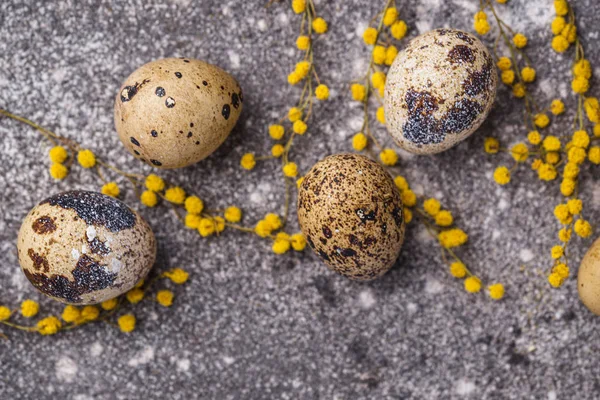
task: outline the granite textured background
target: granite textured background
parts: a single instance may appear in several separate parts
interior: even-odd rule
[[[408,227],[406,244],[396,266],[380,280],[370,283],[351,282],[329,272],[309,250],[276,257],[264,240],[232,231],[206,240],[183,228],[164,208],[144,209],[127,187],[124,199],[150,220],[159,241],[158,270],[181,265],[191,272],[191,283],[175,289],[175,306],[167,310],[148,300],[135,308],[139,328],[129,336],[106,324],[94,324],[49,338],[0,328],[11,340],[0,340],[0,399],[8,399],[338,399],[486,398],[500,399],[600,399],[598,320],[578,302],[575,279],[570,279],[561,290],[550,290],[545,280],[551,246],[555,244],[558,227],[551,213],[560,198],[557,184],[540,183],[525,166],[515,174],[513,184],[500,188],[490,180],[494,167],[509,160],[507,155],[489,156],[481,150],[485,135],[495,135],[508,145],[523,139],[522,105],[501,86],[494,110],[479,132],[454,149],[433,157],[402,156],[401,166],[417,191],[437,196],[456,214],[458,224],[470,233],[470,242],[459,253],[486,282],[502,281],[507,287],[506,299],[495,303],[484,295],[469,295],[446,271],[435,243],[417,223]],[[245,209],[244,223],[252,224],[268,212],[281,212],[284,192],[277,162],[262,163],[249,174],[238,167],[243,152],[267,153],[271,144],[265,127],[284,114],[299,92],[286,84],[286,76],[300,55],[293,47],[300,21],[285,3],[264,8],[266,1],[216,0],[109,1],[105,0],[7,0],[0,2],[0,106],[76,140],[123,169],[146,173],[151,171],[128,154],[117,139],[112,120],[113,99],[122,80],[142,63],[161,57],[184,56],[207,60],[231,72],[244,88],[244,113],[232,135],[216,153],[197,165],[164,174],[216,207],[238,204]],[[350,138],[362,124],[360,106],[350,103],[349,82],[364,75],[368,53],[360,37],[367,21],[382,7],[383,1],[319,0],[317,9],[330,22],[330,31],[316,42],[315,57],[321,77],[332,89],[331,101],[318,105],[308,134],[298,141],[293,152],[302,172],[325,155],[351,150]],[[55,183],[47,176],[46,146],[35,131],[15,122],[0,118],[0,303],[15,307],[26,297],[41,301],[43,314],[59,313],[63,307],[35,292],[19,270],[15,242],[20,222],[31,207],[51,193],[74,188],[97,190],[100,183],[95,176],[77,167],[65,182]],[[550,0],[512,0],[498,7],[509,23],[529,37],[528,52],[540,76],[532,87],[543,105],[558,96],[566,100],[570,111],[550,127],[557,135],[568,131],[573,113],[569,68],[572,52],[559,56],[550,50],[552,9]],[[438,26],[472,30],[472,14],[477,11],[477,0],[398,0],[412,37]],[[595,65],[600,65],[600,14],[594,0],[574,1],[587,54]],[[596,170],[584,170],[586,215],[593,223],[600,219],[600,188]],[[593,239],[575,241],[573,257],[575,266]],[[382,127],[377,136],[390,143]]]

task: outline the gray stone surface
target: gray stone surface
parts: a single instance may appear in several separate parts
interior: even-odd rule
[[[106,324],[96,324],[48,338],[0,328],[11,340],[0,340],[0,399],[132,399],[137,398],[202,399],[407,399],[411,398],[592,399],[600,397],[598,320],[579,303],[573,278],[561,290],[550,290],[544,279],[558,228],[551,211],[560,198],[557,185],[538,182],[526,166],[518,170],[511,185],[501,188],[491,182],[491,172],[507,155],[491,157],[481,151],[485,135],[499,136],[506,145],[517,142],[525,133],[521,125],[522,102],[512,99],[502,86],[493,112],[480,131],[455,149],[433,157],[402,157],[401,167],[418,191],[439,196],[470,235],[469,245],[458,251],[484,280],[505,282],[508,292],[503,302],[493,302],[483,295],[469,295],[447,273],[436,246],[417,223],[408,228],[406,245],[396,266],[380,280],[368,284],[348,281],[328,271],[310,251],[279,256],[271,253],[268,242],[232,231],[206,241],[186,230],[163,208],[144,210],[128,188],[123,199],[144,213],[159,238],[158,270],[181,265],[192,273],[189,285],[175,288],[176,305],[168,310],[148,301],[135,308],[139,328],[129,336]],[[265,1],[215,0],[199,1],[5,0],[0,3],[0,105],[76,140],[122,168],[147,173],[151,170],[126,153],[118,140],[112,124],[112,100],[122,80],[139,65],[159,57],[182,56],[205,59],[233,73],[244,88],[246,110],[233,134],[215,154],[198,165],[164,174],[199,195],[213,208],[237,203],[245,209],[244,223],[251,224],[268,212],[282,212],[283,190],[277,162],[262,163],[251,173],[241,172],[238,161],[245,151],[266,153],[271,145],[265,127],[284,113],[299,93],[286,85],[286,76],[299,56],[293,46],[299,23],[286,4],[263,8]],[[293,156],[303,172],[324,155],[350,150],[350,138],[360,126],[361,110],[349,101],[348,82],[364,74],[367,51],[360,38],[364,25],[380,8],[383,1],[320,1],[317,7],[330,23],[330,32],[317,40],[315,57],[322,79],[332,87],[332,100],[317,106],[308,134],[296,142]],[[25,297],[40,300],[43,314],[59,313],[63,307],[35,292],[19,271],[15,242],[21,219],[34,204],[51,193],[74,188],[98,190],[100,181],[77,167],[65,182],[55,183],[47,176],[46,146],[35,131],[0,118],[0,212],[0,303],[15,307]],[[543,105],[555,97],[565,97],[570,111],[550,128],[558,134],[569,131],[574,102],[569,92],[569,53],[561,57],[550,50],[549,24],[553,15],[549,1],[511,0],[500,8],[508,21],[531,38],[528,53],[538,69],[539,79],[532,87]],[[471,30],[477,0],[423,0],[419,2],[399,1],[412,35],[442,26]],[[593,0],[575,2],[587,52],[594,65],[600,65],[598,43],[600,15]],[[598,171],[584,169],[586,216],[594,223],[600,216],[600,188],[594,176]],[[575,241],[573,256],[577,263],[592,239]],[[376,135],[389,142],[383,128]]]

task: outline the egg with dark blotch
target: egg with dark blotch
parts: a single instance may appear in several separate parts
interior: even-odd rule
[[[600,316],[600,239],[597,239],[591,246],[582,260],[578,273],[578,290],[579,296],[583,304],[593,313]]]
[[[418,154],[430,154],[442,152],[452,147],[472,134],[483,122],[489,113],[495,100],[497,76],[493,60],[488,50],[479,39],[468,33],[452,29],[437,29],[419,36],[412,40],[403,51],[398,54],[391,67],[386,80],[384,107],[387,128],[389,133],[399,146],[410,152]]]
[[[226,139],[234,127],[242,110],[243,96],[240,86],[232,76],[218,67],[199,60],[184,58],[168,58],[150,62],[137,69],[124,82],[116,96],[114,110],[114,117],[116,129],[123,144],[135,157],[152,166],[159,168],[180,168],[196,163],[212,154]]]
[[[99,193],[83,191],[71,191],[55,195],[43,201],[33,208],[25,218],[19,231],[17,245],[19,262],[26,277],[40,292],[63,303],[82,305],[99,303],[113,298],[130,290],[138,282],[145,277],[154,264],[156,253],[156,242],[152,230],[140,215],[118,200]]]
[[[354,154],[338,154],[326,158],[314,165],[304,178],[299,188],[297,210],[300,227],[310,246],[330,269],[354,280],[372,280],[382,275],[390,269],[398,258],[404,238],[405,226],[401,196],[390,175],[381,165],[366,157]]]

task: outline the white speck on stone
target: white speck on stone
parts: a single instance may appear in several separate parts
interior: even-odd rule
[[[600,185],[596,184],[595,184],[593,188],[593,193],[592,204],[594,208],[600,207]]]
[[[224,355],[223,360],[226,365],[230,365],[234,363],[235,361],[235,359],[233,357],[225,356]]]
[[[227,53],[230,61],[230,65],[232,69],[239,69],[240,67],[240,57],[238,53],[232,50],[228,50],[228,52]]]
[[[74,360],[66,356],[62,356],[57,362],[55,366],[55,371],[57,379],[61,381],[69,383],[73,382],[77,374],[78,367]]]
[[[498,208],[501,210],[505,210],[509,207],[509,203],[504,199],[502,197],[498,203]]]
[[[368,26],[366,22],[362,21],[356,25],[355,33],[356,35],[357,36],[361,38],[363,37],[364,33]]]
[[[438,280],[428,277],[426,279],[425,288],[425,292],[429,294],[436,294],[442,292],[442,291],[444,287]]]
[[[359,306],[363,309],[369,309],[373,307],[376,303],[376,300],[373,294],[370,290],[365,290],[361,292],[360,291],[358,300],[359,302]]]
[[[287,15],[288,14],[284,12],[280,12],[277,17],[277,21],[280,25],[284,26],[288,24],[289,19]]]
[[[91,346],[90,348],[90,352],[91,356],[96,357],[100,356],[103,352],[104,349],[101,343],[99,342],[94,342]]]
[[[78,250],[76,249],[72,249],[71,255],[73,259],[74,260],[78,260],[80,258],[80,254]]]
[[[133,358],[128,361],[129,366],[135,367],[146,364],[150,362],[154,359],[154,348],[150,346],[145,346],[142,350],[137,353]]]
[[[89,242],[93,241],[96,237],[97,233],[95,228],[93,225],[89,225],[86,230],[86,235]]]
[[[492,239],[494,240],[498,239],[501,235],[501,232],[498,230],[494,230],[492,233]]]
[[[266,21],[263,19],[262,19],[257,22],[257,26],[260,31],[264,32],[268,29]]]
[[[550,400],[557,400],[557,396],[556,392],[552,390],[553,391],[549,391],[548,394],[547,399]]]
[[[414,303],[408,303],[406,306],[407,311],[412,314],[416,312],[418,308],[416,304]]]
[[[181,360],[177,360],[176,365],[178,371],[183,372],[187,372],[190,368],[190,360],[188,359],[179,359]]]
[[[65,78],[67,73],[66,69],[62,68],[58,68],[52,72],[52,79],[56,82],[61,83]]]
[[[520,258],[522,262],[528,262],[532,260],[533,260],[534,256],[533,252],[531,250],[527,249],[521,249],[519,253],[519,258]]]
[[[425,191],[423,185],[419,184],[416,184],[411,187],[411,188],[414,193],[418,196],[423,196]]]
[[[424,243],[429,243],[433,241],[434,240],[431,235],[427,230],[425,227],[421,226],[418,231],[416,235],[416,238],[419,242]]]
[[[463,378],[457,381],[455,389],[458,395],[465,396],[471,394],[476,388],[475,384],[473,382],[469,381],[465,378]]]

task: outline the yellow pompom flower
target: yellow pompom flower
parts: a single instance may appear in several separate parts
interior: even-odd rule
[[[562,257],[564,253],[564,247],[560,245],[555,245],[557,246],[553,246],[551,250],[551,257],[554,259],[558,259]]]
[[[600,124],[596,124],[593,128],[593,131],[594,137],[600,137]]]
[[[570,240],[572,231],[571,229],[563,228],[558,232],[558,239],[562,242],[567,242]]]
[[[541,159],[535,159],[532,163],[531,168],[536,171],[541,167],[542,163],[543,163]]]
[[[225,219],[229,222],[236,223],[240,221],[242,216],[242,212],[240,208],[234,206],[230,206],[225,210],[224,215]]]
[[[494,300],[499,300],[503,298],[504,296],[505,290],[503,285],[499,283],[488,286],[489,296]]]
[[[63,310],[63,312],[61,316],[64,321],[68,323],[72,323],[77,321],[81,319],[81,311],[76,307],[72,305],[67,305]]]
[[[412,190],[408,189],[403,191],[402,190],[401,197],[402,201],[405,206],[409,207],[413,207],[416,205],[417,199],[416,195]]]
[[[68,174],[68,169],[62,164],[57,163],[53,163],[50,168],[49,172],[52,178],[56,180],[61,180],[65,178]]]
[[[572,72],[575,77],[580,77],[586,79],[590,79],[592,76],[592,72],[591,63],[586,59],[581,59],[575,63],[573,67]]]
[[[378,33],[377,29],[376,29],[372,27],[368,27],[364,32],[363,34],[363,38],[364,42],[368,45],[373,45],[377,42]]]
[[[565,279],[561,278],[559,274],[555,273],[551,273],[548,277],[548,281],[552,287],[557,288],[561,286],[564,280]]]
[[[288,113],[288,117],[289,121],[293,123],[294,122],[302,118],[302,111],[300,108],[296,107],[293,107],[289,109]]]
[[[478,278],[474,276],[469,276],[471,277],[466,278],[464,282],[464,287],[467,292],[472,293],[478,293],[481,289],[481,282]]]
[[[517,33],[513,38],[513,42],[516,48],[522,48],[526,46],[528,41],[526,36],[520,33]]]
[[[179,204],[184,204],[186,197],[186,195],[184,189],[178,186],[173,186],[175,187],[171,187],[165,191],[165,199],[171,203],[181,205]]]
[[[319,17],[313,20],[312,25],[313,30],[318,34],[322,34],[327,32],[328,28],[327,22],[323,19],[323,18]]]
[[[455,229],[451,229],[443,231],[438,234],[438,239],[441,245],[445,248],[451,248],[455,247],[460,246],[467,242],[469,236],[465,232],[457,228],[453,228]]]
[[[536,77],[536,72],[534,68],[527,66],[528,67],[524,67],[521,71],[521,75],[524,82],[529,83],[534,81]]]
[[[560,190],[562,195],[566,197],[571,196],[573,193],[575,189],[576,185],[576,181],[572,179],[568,178],[564,178],[562,182],[561,183]]]
[[[395,166],[398,160],[398,155],[393,149],[387,148],[385,149],[384,149],[380,152],[379,157],[382,163],[389,166]]]
[[[402,176],[399,175],[394,178],[394,182],[396,186],[401,192],[407,190],[409,190],[409,185],[406,179]]]
[[[292,248],[296,251],[303,251],[305,248],[307,243],[306,239],[302,233],[297,233],[292,235],[290,239]]]
[[[453,262],[450,266],[450,272],[453,277],[458,278],[463,278],[465,277],[467,273],[466,266],[461,262]]]
[[[375,72],[371,77],[371,80],[374,88],[378,88],[383,87],[385,86],[386,78],[386,74],[380,71],[377,71],[379,72]]]
[[[498,68],[502,71],[506,71],[510,69],[512,65],[510,58],[506,57],[500,57],[498,60],[497,64],[496,64]]]
[[[489,22],[485,19],[481,19],[479,20],[475,20],[474,23],[474,29],[478,34],[483,35],[487,34],[489,32],[490,28]]]
[[[310,73],[311,63],[307,61],[301,61],[296,64],[294,73],[295,72],[301,78],[299,79],[303,79],[308,75],[309,71]]]
[[[105,184],[104,184],[101,189],[101,193],[115,198],[119,196],[120,192],[120,190],[116,182],[109,182]]]
[[[101,303],[101,308],[106,311],[110,311],[114,309],[118,304],[118,300],[117,298],[113,298],[105,301]]]
[[[383,107],[379,107],[377,110],[376,115],[377,119],[381,124],[385,124],[386,122],[385,116],[385,112]]]
[[[583,238],[586,238],[590,236],[593,232],[591,225],[589,222],[580,218],[575,222],[574,229],[575,233],[579,236]]]
[[[560,34],[566,25],[566,21],[563,17],[559,16],[558,16],[553,19],[553,20],[551,24],[551,30],[554,35],[560,35]]]
[[[203,202],[199,197],[195,196],[190,196],[185,199],[184,206],[186,210],[189,214],[193,214],[197,215],[201,214],[204,208],[204,204]]]
[[[143,300],[144,296],[144,292],[142,289],[138,288],[134,288],[126,293],[126,297],[128,301],[132,304],[136,304]]]
[[[322,84],[319,84],[315,90],[315,95],[317,99],[323,101],[328,99],[329,97],[329,89],[326,85]]]
[[[373,60],[374,63],[380,65],[385,64],[386,58],[386,49],[385,47],[380,45],[376,45],[373,50],[372,54]]]
[[[355,83],[351,86],[351,90],[352,96],[355,101],[364,101],[366,97],[366,89],[364,85]]]
[[[546,154],[545,159],[547,163],[553,165],[557,164],[560,160],[560,153],[558,152],[549,152],[547,153]]]
[[[357,151],[362,151],[367,145],[368,140],[367,139],[366,135],[362,133],[358,133],[353,136],[352,143],[353,149]]]
[[[293,162],[289,162],[282,167],[283,173],[286,177],[290,177],[292,178],[297,176],[298,174],[298,170],[297,165]]]
[[[515,161],[519,162],[523,162],[527,160],[529,154],[528,149],[526,144],[522,143],[518,143],[511,148],[511,154]]]
[[[136,323],[136,319],[134,315],[130,314],[126,314],[120,317],[117,320],[119,328],[122,332],[127,333],[131,332],[135,329]]]
[[[386,52],[386,59],[385,64],[389,66],[391,66],[393,63],[398,54],[398,50],[396,46],[391,45],[387,47]]]
[[[436,225],[443,227],[447,227],[452,225],[453,221],[453,217],[450,211],[446,210],[441,211],[435,215],[435,221]]]
[[[523,98],[526,94],[526,89],[524,84],[519,82],[513,85],[512,90],[513,95],[517,98]]]
[[[586,131],[584,130],[579,130],[574,132],[572,139],[572,144],[577,147],[583,148],[587,148],[589,146],[590,142],[590,138]]]
[[[600,147],[596,146],[594,146],[589,149],[588,156],[588,158],[590,162],[597,165],[600,164]]]
[[[281,232],[277,234],[272,246],[272,251],[276,254],[283,254],[287,252],[290,248],[291,247],[291,243],[289,235],[283,232]]]
[[[268,222],[264,220],[260,220],[255,227],[254,230],[257,235],[264,238],[270,235],[272,231],[272,227],[271,226]]]
[[[90,168],[94,167],[96,164],[96,158],[93,152],[89,150],[85,149],[87,150],[82,150],[78,152],[77,157],[78,162],[82,167],[87,169]]]
[[[543,141],[543,145],[544,149],[548,152],[552,152],[559,151],[561,147],[561,143],[559,139],[557,137],[553,136],[547,136]]]
[[[304,51],[309,49],[310,45],[310,39],[308,36],[302,35],[297,38],[296,43],[297,48]]]
[[[256,163],[255,157],[254,154],[250,153],[245,153],[247,154],[244,154],[240,162],[241,167],[247,170],[251,170],[255,167]]]
[[[198,232],[202,237],[206,237],[210,236],[215,233],[216,227],[216,226],[213,220],[208,218],[202,218],[198,227]]]
[[[285,150],[283,145],[279,144],[276,144],[272,146],[271,151],[272,156],[278,158],[282,156]]]
[[[537,131],[530,131],[527,136],[528,140],[531,144],[536,145],[540,144],[542,140],[540,133]]]
[[[304,121],[300,120],[293,122],[293,132],[299,135],[303,135],[307,130],[307,125]]]
[[[160,192],[165,189],[165,184],[164,180],[160,177],[154,174],[151,174],[146,177],[145,181],[145,185],[148,190],[155,192]]]
[[[49,158],[53,163],[62,164],[68,158],[68,154],[66,149],[62,146],[53,146],[49,151]]]
[[[272,213],[268,213],[265,217],[264,219],[269,225],[271,229],[272,230],[276,230],[280,229],[283,225],[281,220],[279,216],[276,214]]]
[[[283,126],[278,124],[274,124],[269,126],[269,134],[272,139],[277,140],[281,140],[285,133],[285,130]]]
[[[501,79],[503,83],[507,85],[511,85],[514,81],[515,77],[515,75],[514,71],[509,69],[509,70],[502,71],[501,75]]]
[[[509,183],[511,178],[511,174],[509,169],[505,166],[499,166],[501,167],[497,167],[495,171],[494,170],[493,178],[496,183],[500,185],[505,185]]]
[[[545,181],[550,181],[556,179],[557,175],[557,172],[555,168],[551,165],[547,163],[543,163],[538,170],[538,178]]]
[[[57,333],[61,329],[62,325],[60,321],[57,317],[53,316],[49,316],[39,321],[36,326],[37,331],[42,335],[53,335]]]
[[[577,39],[577,27],[573,24],[568,23],[562,31],[560,35],[561,36],[565,38],[569,44],[570,44],[574,43]]]
[[[600,103],[598,99],[594,97],[587,97],[584,102],[584,106],[588,119],[592,122],[597,124],[600,123]]]
[[[293,86],[299,83],[303,78],[298,72],[294,71],[289,74],[288,75],[287,80],[289,84]]]
[[[20,311],[22,316],[26,318],[30,318],[35,316],[38,314],[39,310],[39,304],[33,300],[27,299],[21,303]]]
[[[189,277],[189,273],[184,270],[180,268],[174,268],[170,270],[163,273],[163,276],[169,279],[174,283],[179,285],[183,284],[187,281]]]
[[[383,24],[386,26],[390,26],[397,20],[398,16],[398,10],[394,7],[390,7],[385,10],[385,11],[383,19]]]
[[[306,1],[304,0],[293,0],[292,3],[292,7],[293,11],[297,14],[299,14],[303,13],[306,9]]]
[[[574,162],[572,163],[580,164],[584,162],[586,157],[586,152],[583,148],[575,147],[571,147],[568,152],[568,158],[569,162]]]
[[[405,37],[408,28],[405,22],[401,20],[394,22],[391,27],[390,31],[395,40],[400,40]]]
[[[437,199],[433,198],[429,198],[423,202],[423,207],[425,211],[426,212],[430,215],[433,216],[437,215],[440,211],[441,209],[441,205],[440,203]]]
[[[173,301],[174,295],[172,291],[168,290],[161,290],[157,292],[156,297],[157,302],[162,306],[166,307],[170,307],[173,303]]]
[[[568,278],[569,274],[570,273],[569,268],[566,264],[562,263],[560,263],[553,267],[552,272],[552,273],[556,273],[557,275],[563,279],[564,279]]]
[[[496,138],[488,137],[486,137],[484,143],[484,149],[486,153],[490,154],[494,154],[498,153],[500,147],[499,142]]]
[[[569,208],[567,204],[560,204],[555,207],[554,211],[554,215],[557,219],[557,220],[563,224],[567,224],[569,223],[571,219],[571,215],[569,211]]]
[[[554,6],[556,14],[560,16],[564,16],[567,15],[569,9],[568,2],[565,0],[554,0]]]
[[[570,162],[568,162],[565,166],[563,173],[563,176],[566,178],[573,179],[577,177],[579,175],[580,169],[578,165],[574,163]]]
[[[559,53],[562,53],[566,51],[569,47],[569,43],[566,38],[560,35],[558,35],[553,38],[551,45],[554,50]]]
[[[565,105],[560,99],[556,99],[552,101],[550,108],[551,113],[554,115],[559,115],[563,113],[565,109]]]
[[[149,190],[145,190],[141,195],[140,199],[141,203],[147,207],[155,207],[158,202],[158,198],[155,192]]]
[[[582,200],[578,199],[571,199],[567,201],[568,210],[569,208],[569,213],[573,215],[579,215],[583,209],[583,205]]]
[[[217,233],[223,232],[225,228],[225,219],[219,216],[215,216],[213,220],[215,227]]]
[[[98,307],[91,305],[86,305],[81,311],[81,316],[84,321],[94,321],[99,317],[100,311]]]
[[[408,224],[412,221],[413,217],[413,213],[412,212],[409,208],[405,207],[404,206],[403,212],[404,216],[404,220],[406,224]]]
[[[198,229],[201,219],[200,215],[188,213],[185,217],[184,222],[185,226],[190,229]]]
[[[572,82],[571,86],[573,91],[578,94],[585,94],[589,89],[589,80],[585,78],[581,77],[576,77]]]
[[[0,306],[0,321],[5,321],[9,319],[11,315],[11,312],[9,308],[5,306]]]

